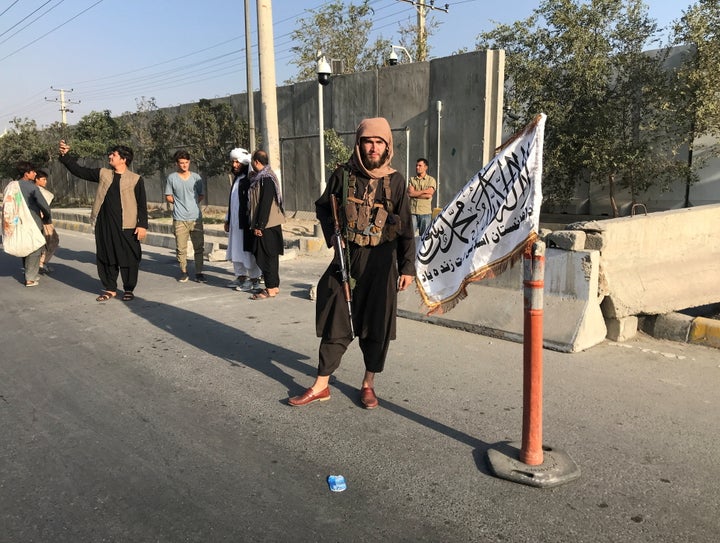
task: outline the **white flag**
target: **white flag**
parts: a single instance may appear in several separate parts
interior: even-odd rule
[[[546,115],[541,113],[526,127],[504,143],[494,158],[475,175],[436,218],[421,240],[416,255],[416,282],[423,301],[428,308],[428,314],[447,312],[467,295],[465,286],[470,282],[497,275],[520,258],[528,244],[536,240],[539,227],[539,217],[542,200],[541,180],[544,130]]]

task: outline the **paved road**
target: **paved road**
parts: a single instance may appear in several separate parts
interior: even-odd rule
[[[257,302],[222,286],[231,277],[225,263],[208,265],[209,284],[177,283],[172,250],[147,247],[135,301],[98,304],[92,237],[63,230],[53,275],[36,288],[23,288],[19,259],[0,253],[0,295],[5,312],[0,329],[0,542],[358,541],[511,542],[715,542],[720,532],[720,465],[720,364],[716,349],[640,337],[626,344],[604,343],[582,354],[545,353],[544,442],[567,451],[583,471],[579,480],[553,489],[536,489],[493,477],[485,464],[486,450],[520,438],[522,410],[522,345],[402,319],[386,372],[377,379],[380,408],[365,412],[356,400],[363,365],[355,345],[336,374],[331,401],[302,408],[288,408],[284,399],[308,386],[315,371],[314,306],[306,294],[325,266],[325,257],[303,257],[281,264],[282,290],[279,299]],[[345,475],[349,489],[332,494],[324,480],[331,474]]]

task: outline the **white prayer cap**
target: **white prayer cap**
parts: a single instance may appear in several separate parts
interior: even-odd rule
[[[251,158],[251,154],[246,150],[242,148],[234,148],[230,153],[230,158],[239,162],[246,165],[250,164]]]

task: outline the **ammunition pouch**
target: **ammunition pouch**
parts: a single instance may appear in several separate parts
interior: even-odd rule
[[[369,246],[373,247],[397,238],[401,229],[401,223],[399,215],[390,213],[380,204],[376,204],[370,215],[370,220],[364,227],[357,221],[357,209],[355,204],[350,203],[346,206],[347,226],[347,240],[352,242],[362,247]],[[349,218],[354,216],[354,221]]]
[[[356,179],[353,174],[345,178],[347,194],[343,207],[346,223],[346,239],[362,247],[369,246],[373,247],[397,238],[401,230],[401,223],[399,215],[394,214],[390,191],[389,177],[384,177],[382,181],[382,187],[379,201],[375,196],[374,190],[371,196],[372,205],[355,196]]]

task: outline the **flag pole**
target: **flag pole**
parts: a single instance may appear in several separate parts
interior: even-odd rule
[[[528,244],[525,250],[523,266],[524,274],[524,323],[523,356],[524,367],[523,382],[523,423],[521,443],[504,443],[499,446],[489,448],[487,452],[487,461],[493,473],[498,477],[535,487],[551,487],[566,483],[579,478],[580,470],[571,458],[563,451],[542,444],[542,360],[543,338],[543,298],[544,284],[545,242],[535,241]]]
[[[542,438],[542,381],[543,367],[542,363],[543,331],[543,305],[545,245],[541,240],[527,246],[523,261],[524,275],[524,332],[523,355],[524,368],[523,381],[523,418],[522,441],[520,460],[531,466],[541,465],[543,461]]]

